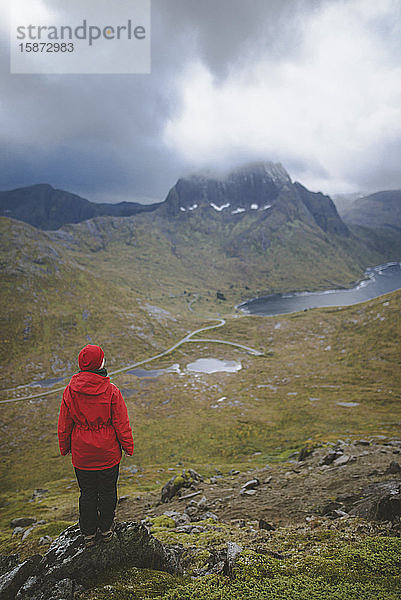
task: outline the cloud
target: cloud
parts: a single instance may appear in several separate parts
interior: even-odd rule
[[[393,154],[394,146],[401,146],[401,72],[399,57],[393,54],[400,34],[400,22],[395,18],[401,2],[388,0],[380,3],[364,1],[325,3],[299,25],[299,43],[296,54],[273,57],[268,52],[262,53],[252,62],[231,69],[224,79],[217,78],[206,64],[198,58],[179,75],[178,85],[181,90],[181,103],[176,113],[166,124],[164,140],[192,165],[227,164],[245,155],[283,161],[289,169],[294,165],[295,175],[313,187],[348,190],[372,180],[371,171],[375,164],[378,171],[387,164],[386,176],[399,182],[399,161]]]
[[[144,196],[161,200],[182,173],[210,166],[227,166],[256,159],[281,160],[292,176],[312,187],[330,191],[401,187],[398,159],[400,148],[400,72],[399,49],[401,0],[296,0],[152,0],[152,73],[148,75],[50,75],[9,75],[8,32],[5,26],[5,0],[0,6],[0,74],[2,90],[0,101],[0,190],[43,181],[82,194],[93,200],[108,198],[132,200]],[[67,6],[70,19],[74,17],[75,4],[64,0],[36,0],[36,10],[59,11]]]

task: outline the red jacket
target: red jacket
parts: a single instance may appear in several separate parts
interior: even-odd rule
[[[109,468],[120,462],[122,453],[121,448],[129,455],[133,455],[134,443],[126,406],[120,391],[107,377],[87,371],[83,371],[73,376],[64,391],[58,421],[58,434],[60,451],[62,455],[67,455],[71,450],[73,466],[79,469],[88,470],[99,470]]]

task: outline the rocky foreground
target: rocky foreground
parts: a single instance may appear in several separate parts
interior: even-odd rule
[[[104,572],[126,568],[152,569],[174,574],[190,573],[193,578],[202,580],[207,576],[227,576],[235,581],[236,560],[253,551],[253,558],[267,556],[289,568],[291,558],[298,550],[292,548],[290,553],[276,548],[279,543],[284,549],[294,545],[295,535],[307,540],[308,553],[314,553],[313,544],[333,532],[341,539],[359,541],[361,535],[377,536],[384,540],[398,539],[401,533],[401,467],[399,463],[401,441],[377,437],[367,440],[347,440],[315,447],[306,447],[284,465],[273,465],[243,473],[233,470],[226,474],[219,473],[207,480],[192,469],[186,469],[166,482],[159,494],[151,493],[136,498],[124,496],[119,499],[118,522],[114,538],[108,545],[100,543],[93,548],[85,548],[77,526],[71,526],[52,542],[44,556],[36,554],[21,562],[17,556],[3,556],[0,560],[0,597],[5,600],[70,600],[74,598],[102,598],[106,596],[88,595],[86,591],[95,588]],[[35,519],[14,519],[11,525],[16,535],[23,535],[35,528]],[[389,554],[383,561],[396,559]],[[284,536],[290,531],[291,543]],[[115,589],[109,585],[103,589]]]
[[[399,485],[401,485],[401,440],[388,439],[384,436],[377,436],[371,439],[343,440],[318,447],[306,447],[291,458],[290,462],[268,465],[261,469],[252,469],[246,472],[232,471],[226,474],[218,472],[207,481],[190,469],[183,469],[183,476],[174,476],[163,488],[161,494],[152,493],[139,497],[120,497],[119,517],[143,519],[145,514],[151,517],[163,515],[167,510],[185,514],[192,523],[202,519],[211,512],[220,520],[234,524],[244,522],[251,526],[263,519],[270,522],[275,527],[301,523],[317,515],[338,518],[348,515],[381,520],[392,520],[401,514],[401,501]],[[388,496],[388,503],[383,499],[376,505],[380,498]]]

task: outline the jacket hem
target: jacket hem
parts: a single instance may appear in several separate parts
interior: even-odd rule
[[[121,458],[116,461],[106,466],[100,466],[92,467],[84,466],[80,466],[76,464],[72,461],[72,463],[73,467],[78,469],[81,470],[95,471],[96,470],[105,470],[111,468],[115,466],[121,462]]]

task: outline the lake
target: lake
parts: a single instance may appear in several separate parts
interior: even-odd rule
[[[347,306],[373,299],[401,288],[401,262],[392,262],[387,264],[367,269],[365,273],[366,278],[353,288],[315,292],[299,292],[288,294],[275,294],[250,300],[237,307],[249,314],[268,316],[297,312],[313,308],[339,306]]]

